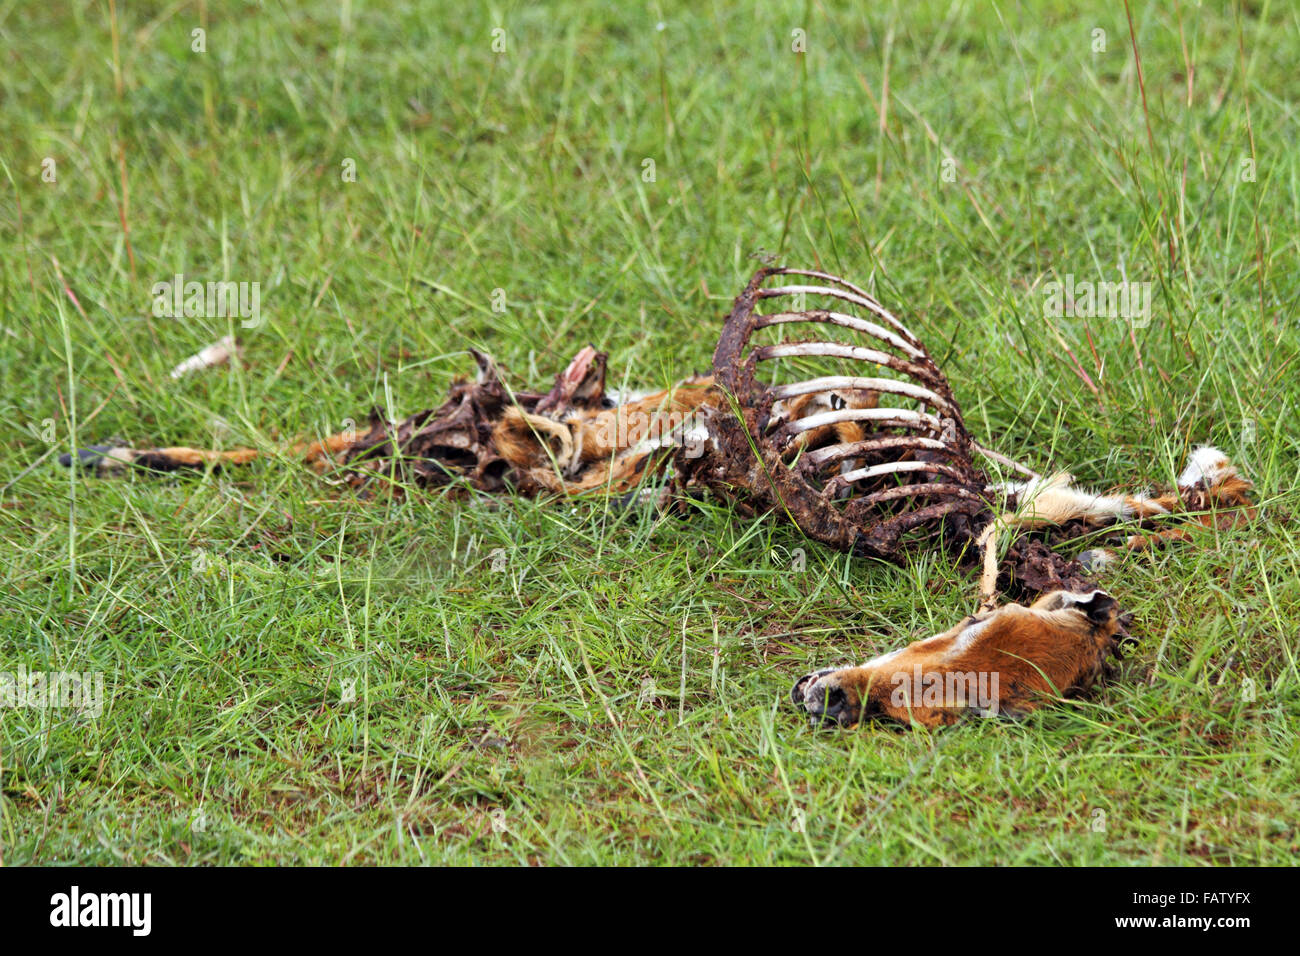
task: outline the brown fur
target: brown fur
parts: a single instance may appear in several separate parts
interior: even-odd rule
[[[814,721],[850,726],[865,718],[888,718],[929,727],[952,723],[977,707],[967,696],[943,694],[938,702],[929,700],[924,690],[916,690],[916,675],[984,675],[990,687],[996,674],[996,705],[983,704],[990,712],[1014,717],[1028,712],[1046,702],[1085,692],[1101,677],[1125,632],[1115,600],[1099,590],[1085,596],[1058,591],[1044,595],[1029,606],[1014,604],[970,617],[948,631],[920,641],[861,666],[817,672],[801,678],[792,691],[794,702],[808,711]]]
[[[698,377],[611,409],[570,413],[558,421],[513,407],[507,409],[492,433],[497,452],[521,475],[521,490],[532,491],[542,489],[569,494],[604,488],[616,492],[628,491],[646,477],[648,463],[655,457],[654,449],[638,448],[641,443],[657,441],[667,444],[674,432],[705,404],[715,399],[711,377]]]

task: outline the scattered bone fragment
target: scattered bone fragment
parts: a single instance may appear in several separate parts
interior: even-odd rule
[[[189,374],[228,363],[238,351],[238,347],[233,336],[227,335],[218,341],[209,345],[183,361],[170,371],[171,379],[178,380]]]

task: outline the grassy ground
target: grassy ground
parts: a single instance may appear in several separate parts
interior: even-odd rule
[[[0,850],[11,863],[1288,863],[1299,849],[1300,547],[1295,525],[1300,179],[1296,11],[1284,3],[1135,4],[1131,25],[1114,3],[940,3],[764,5],[758,14],[715,4],[501,4],[465,15],[458,5],[356,4],[0,3],[0,219],[0,670],[103,672],[103,715],[21,708],[0,711]],[[610,352],[614,378],[649,387],[707,367],[720,322],[760,253],[868,281],[933,344],[978,437],[1021,460],[1102,486],[1169,480],[1193,442],[1214,441],[1245,462],[1267,508],[1257,527],[1200,537],[1195,547],[1129,558],[1105,582],[1137,614],[1140,643],[1117,681],[1089,700],[1013,722],[972,722],[942,731],[812,732],[784,701],[790,681],[812,667],[851,661],[947,627],[972,607],[975,582],[924,556],[905,570],[845,559],[774,525],[704,505],[688,521],[588,502],[357,501],[284,461],[194,479],[85,480],[54,464],[70,444],[106,439],[227,446],[336,431],[377,403],[401,415],[437,403],[475,344],[541,385],[585,342]],[[151,286],[175,275],[261,282],[263,323],[152,316]],[[1151,323],[1044,316],[1045,281],[1119,279],[1121,271],[1154,290]],[[246,363],[171,382],[171,365],[231,330],[245,343]]]

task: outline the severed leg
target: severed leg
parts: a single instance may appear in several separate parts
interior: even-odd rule
[[[123,446],[96,445],[78,449],[76,459],[78,464],[93,471],[96,475],[105,477],[120,473],[129,468],[163,472],[194,470],[227,465],[247,465],[263,455],[258,449],[242,448],[221,451],[178,446],[139,449]],[[302,460],[320,473],[336,462],[334,456],[343,453],[357,441],[356,430],[347,430],[317,441],[297,443],[290,447],[289,454]],[[73,455],[64,453],[58,461],[66,467],[73,465]]]
[[[812,724],[834,724],[848,728],[866,719],[889,719],[931,727],[953,723],[966,714],[1020,716],[1047,702],[1086,691],[1100,678],[1127,632],[1114,598],[1096,589],[1084,595],[1056,590],[1027,606],[1014,604],[966,618],[952,629],[881,656],[858,667],[822,670],[804,676],[792,687],[792,702],[807,713]]]
[[[1175,526],[1126,536],[1121,543],[1121,550],[1135,552],[1170,544],[1190,542],[1197,528],[1227,529],[1253,519],[1257,513],[1252,498],[1253,484],[1242,476],[1224,453],[1211,446],[1204,446],[1195,450],[1172,491],[1148,502],[1161,507],[1157,514],[1182,514],[1187,518]],[[1088,571],[1100,571],[1116,561],[1116,555],[1108,549],[1096,548],[1079,554],[1079,561]]]

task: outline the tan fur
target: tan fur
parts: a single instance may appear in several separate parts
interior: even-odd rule
[[[673,436],[705,404],[716,399],[711,377],[698,377],[615,408],[571,413],[556,421],[544,416],[530,415],[517,408],[507,409],[492,434],[497,452],[524,478],[525,490],[540,488],[569,495],[603,488],[618,492],[632,488],[645,477],[645,466],[655,453],[655,444],[667,445]]]
[[[225,465],[247,465],[263,455],[258,449],[240,448],[221,451],[180,446],[169,446],[140,449],[125,447],[114,448],[104,453],[97,466],[100,473],[110,473],[131,465],[161,470],[192,469]],[[358,440],[355,431],[348,430],[317,441],[296,443],[289,450],[290,455],[301,459],[320,473],[334,463],[333,456],[345,451]]]
[[[816,720],[850,726],[865,718],[888,718],[929,727],[952,723],[978,707],[969,694],[940,694],[938,702],[927,699],[928,692],[917,688],[917,676],[936,675],[938,682],[961,689],[965,675],[982,675],[989,689],[996,685],[996,697],[981,705],[988,713],[1013,716],[1027,713],[1041,704],[1088,690],[1102,674],[1124,631],[1115,600],[1099,590],[1083,596],[1059,591],[1045,594],[1029,606],[1014,604],[972,616],[951,629],[860,666],[824,671],[805,676],[794,686],[793,697]]]

